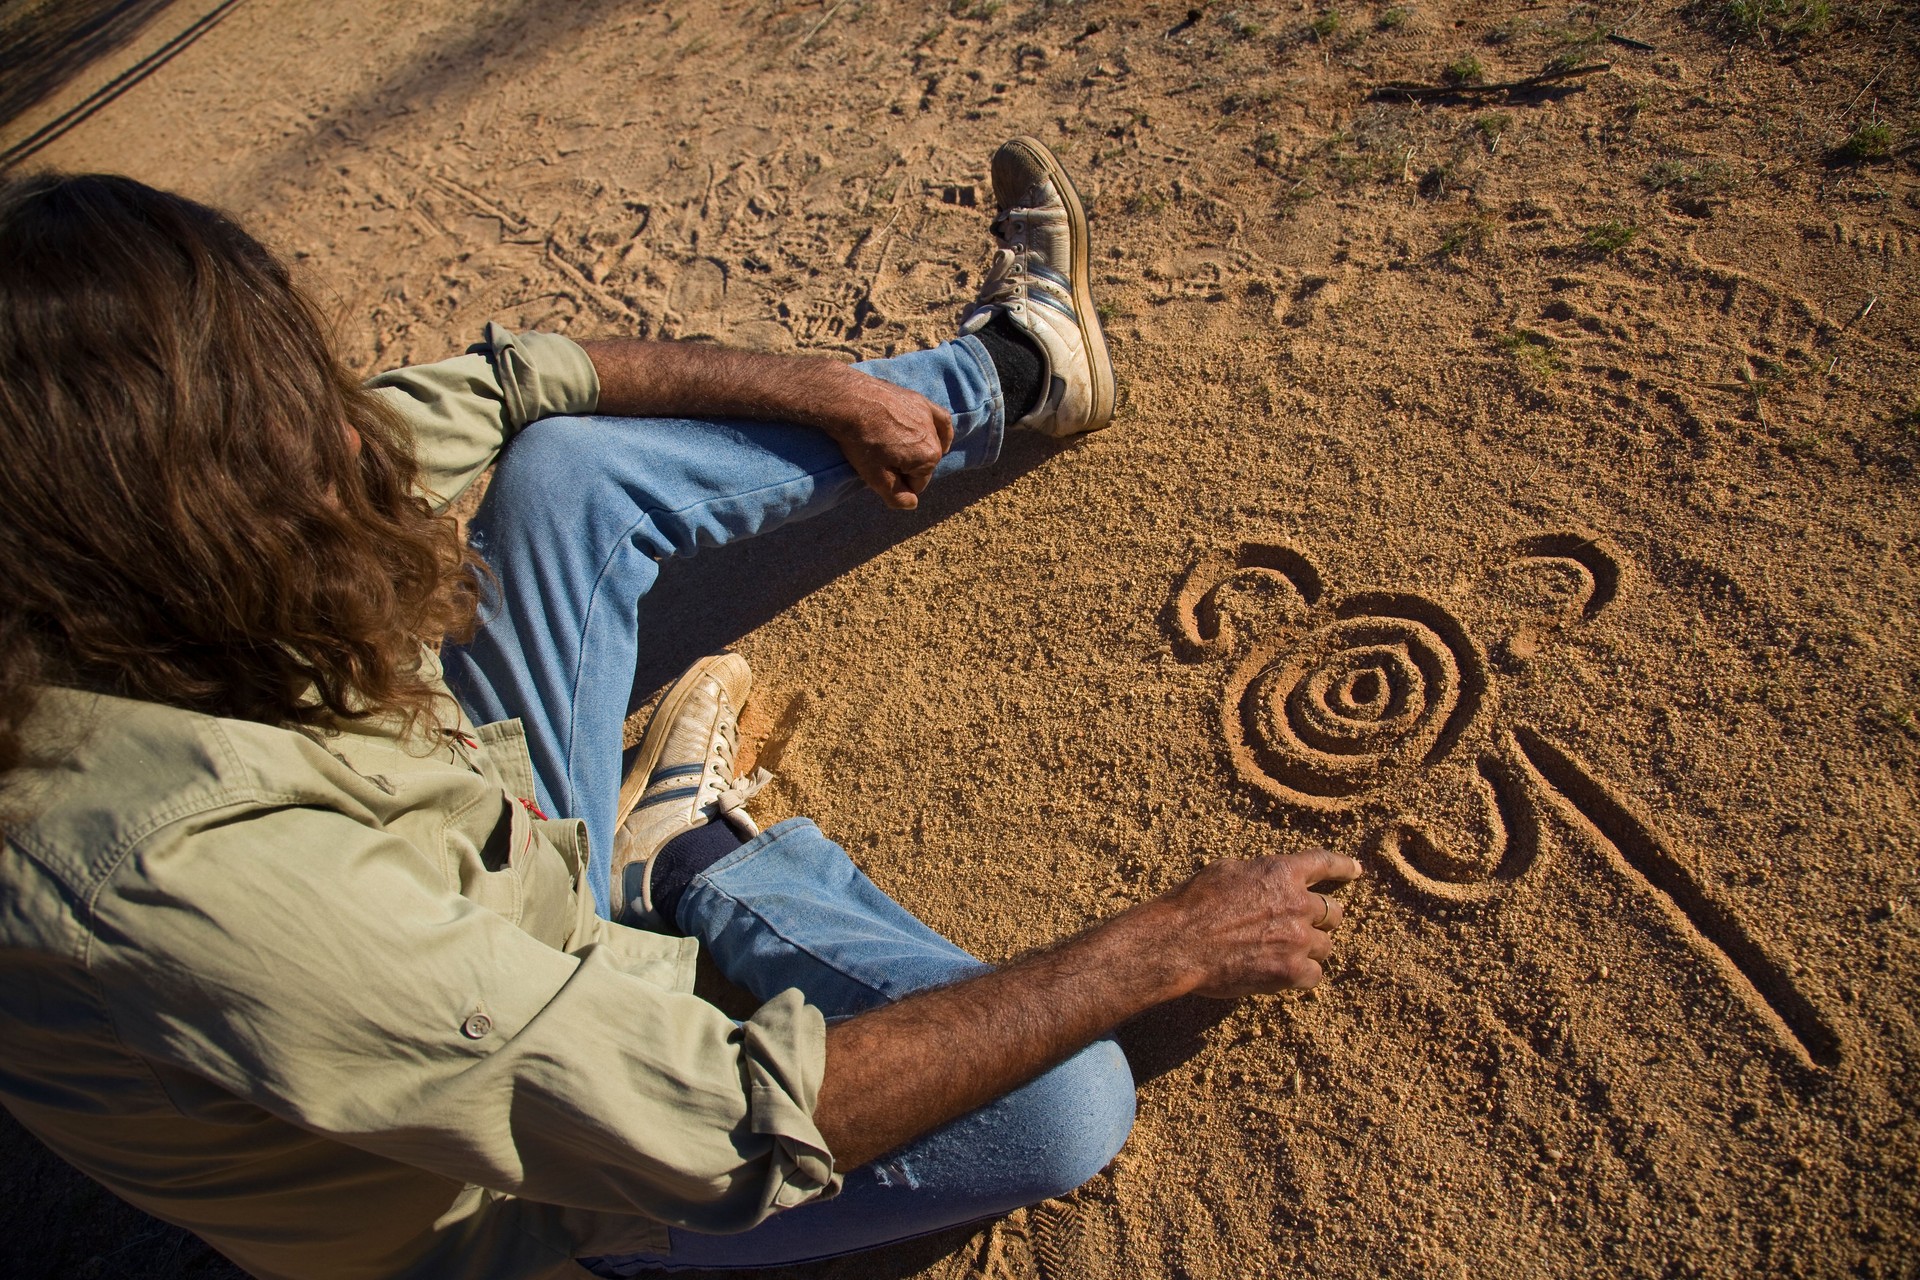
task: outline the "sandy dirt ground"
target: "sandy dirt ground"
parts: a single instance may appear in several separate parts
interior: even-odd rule
[[[972,951],[998,961],[1172,885],[1210,857],[1330,842],[1368,863],[1329,982],[1309,997],[1173,1005],[1122,1033],[1141,1082],[1139,1123],[1121,1159],[1077,1195],[981,1227],[793,1274],[841,1278],[1920,1275],[1920,886],[1920,618],[1920,297],[1920,15],[1901,3],[1388,4],[806,3],[246,0],[28,162],[121,171],[226,206],[297,262],[365,371],[456,352],[487,322],[869,356],[939,341],[983,273],[990,150],[1022,131],[1053,144],[1091,197],[1100,295],[1123,385],[1116,427],[1064,450],[1027,438],[902,518],[868,499],[777,537],[672,565],[652,601],[636,708],[700,651],[735,644],[760,677],[750,728],[779,776],[767,813],[815,816],[887,890]],[[8,1129],[4,1248],[19,1276],[227,1275],[224,1261],[69,1175]],[[28,138],[213,9],[179,0],[3,126],[0,145]],[[1610,63],[1523,93],[1376,101],[1379,84],[1496,81]]]

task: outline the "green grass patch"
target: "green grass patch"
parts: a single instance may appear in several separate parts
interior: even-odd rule
[[[1879,708],[1880,719],[1888,726],[1912,737],[1920,738],[1920,719],[1916,719],[1916,710],[1920,710],[1913,704],[1890,698],[1883,700]]]
[[[1736,185],[1733,171],[1724,163],[1715,159],[1692,163],[1680,160],[1669,159],[1656,162],[1642,175],[1642,184],[1650,191],[1664,194],[1675,208],[1694,216],[1705,216],[1711,212],[1714,202],[1724,197]]]
[[[1482,35],[1482,43],[1496,47],[1511,43],[1523,36],[1529,35],[1538,30],[1538,24],[1527,20],[1516,18],[1510,18],[1487,31]]]
[[[1441,78],[1447,85],[1460,86],[1483,84],[1486,78],[1485,68],[1477,58],[1467,54],[1442,68]]]
[[[1834,151],[1835,158],[1843,163],[1858,164],[1889,159],[1892,155],[1895,137],[1892,125],[1876,120],[1863,125],[1847,137]]]
[[[1713,25],[1736,38],[1759,41],[1799,38],[1819,34],[1832,24],[1832,11],[1828,0],[1721,0],[1717,4],[1711,0],[1700,7]]]
[[[1402,6],[1393,6],[1384,11],[1376,20],[1376,28],[1383,31],[1391,31],[1403,28],[1412,16],[1412,9]]]
[[[1436,256],[1444,259],[1485,248],[1492,226],[1491,220],[1484,217],[1475,217],[1454,224],[1446,228],[1436,249]]]
[[[1284,147],[1280,134],[1263,132],[1252,140],[1251,147],[1256,164],[1282,175],[1307,195],[1296,198],[1295,204],[1327,187],[1353,188],[1396,178],[1402,173],[1410,143],[1402,123],[1392,116],[1365,116],[1348,128],[1337,130],[1316,141]]]
[[[1124,210],[1131,215],[1152,217],[1163,212],[1167,206],[1167,197],[1157,189],[1147,189],[1134,194],[1127,199]]]
[[[1337,10],[1327,10],[1316,16],[1309,24],[1309,29],[1315,38],[1321,40],[1329,39],[1339,32],[1344,25],[1342,15]]]
[[[1551,338],[1544,334],[1525,328],[1516,328],[1499,340],[1499,346],[1511,355],[1522,370],[1541,382],[1547,381],[1566,370],[1567,365]]]
[[[1344,186],[1351,186],[1383,179],[1400,172],[1401,160],[1396,139],[1384,136],[1367,135],[1341,130],[1332,134],[1316,148],[1315,157],[1324,162],[1325,172]]]
[[[1271,88],[1234,92],[1221,100],[1221,110],[1223,114],[1236,114],[1247,111],[1264,111],[1282,98],[1280,92]]]
[[[1321,188],[1314,186],[1309,177],[1302,177],[1279,195],[1274,202],[1277,215],[1283,218],[1290,218],[1309,202],[1322,194]]]
[[[1472,125],[1490,148],[1495,147],[1511,122],[1510,117],[1503,113],[1493,112],[1477,116]]]
[[[1609,28],[1588,26],[1562,28],[1554,33],[1557,43],[1557,48],[1544,69],[1550,72],[1565,71],[1605,59],[1605,43]]]
[[[1588,252],[1597,256],[1608,256],[1623,250],[1635,241],[1640,233],[1637,227],[1617,221],[1609,220],[1590,228],[1582,238],[1582,246]]]
[[[1642,184],[1651,191],[1696,190],[1708,181],[1707,165],[1692,165],[1680,160],[1666,159],[1653,164],[1642,177]]]

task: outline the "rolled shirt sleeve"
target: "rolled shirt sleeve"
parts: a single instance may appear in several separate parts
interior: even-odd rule
[[[407,843],[331,810],[291,807],[198,819],[161,833],[124,862],[98,901],[94,970],[124,1043],[315,1133],[467,1184],[593,1214],[635,1215],[702,1232],[744,1231],[775,1211],[839,1190],[831,1154],[811,1118],[825,1066],[825,1020],[796,990],[778,994],[742,1025],[691,994],[670,990],[624,970],[613,947],[560,952],[446,888],[432,862]]]
[[[444,509],[472,484],[520,429],[544,417],[592,413],[598,408],[599,380],[590,358],[576,342],[562,335],[532,332],[517,334],[490,322],[481,341],[457,358],[378,374],[365,385],[400,416],[413,436],[422,494],[438,509]]]

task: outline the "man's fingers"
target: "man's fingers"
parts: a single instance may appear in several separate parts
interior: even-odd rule
[[[926,479],[911,472],[890,469],[884,473],[886,488],[883,494],[890,506],[902,510],[912,510],[918,506],[918,493],[926,487]]]
[[[941,455],[944,456],[951,448],[953,440],[953,428],[949,412],[943,408],[928,402],[932,408],[936,432],[940,445]]]
[[[1324,963],[1332,953],[1334,944],[1330,936],[1323,932],[1314,932],[1306,945],[1306,955],[1317,963]]]
[[[1323,893],[1314,895],[1323,902],[1323,915],[1315,926],[1319,930],[1330,931],[1338,927],[1344,915],[1344,901]]]
[[[1362,873],[1360,862],[1349,856],[1335,853],[1325,848],[1313,847],[1291,856],[1294,867],[1302,873],[1302,884],[1309,885],[1330,882],[1344,884],[1358,878]]]

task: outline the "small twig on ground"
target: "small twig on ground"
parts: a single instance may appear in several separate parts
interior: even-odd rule
[[[1429,85],[1404,82],[1392,82],[1374,87],[1367,95],[1369,99],[1398,98],[1411,101],[1463,97],[1481,97],[1494,94],[1510,94],[1530,90],[1563,80],[1612,70],[1612,62],[1603,62],[1547,71],[1516,81],[1474,85]]]
[[[881,234],[879,251],[876,256],[874,268],[870,274],[866,292],[866,296],[870,299],[878,283],[891,243],[893,228],[905,206],[897,202],[893,213]],[[904,180],[900,186],[903,191],[905,185]]]
[[[1883,66],[1880,70],[1876,71],[1872,78],[1866,83],[1836,119],[1843,119],[1850,114],[1859,101],[1873,88],[1883,74],[1886,68]]]
[[[546,258],[553,268],[578,290],[614,316],[625,320],[639,329],[645,322],[629,306],[592,280],[585,270],[564,255],[555,239],[550,234],[545,243]]]
[[[795,48],[795,56],[805,51],[806,47],[826,24],[845,4],[847,0],[840,0],[830,7],[799,42]]]
[[[1633,25],[1638,20],[1645,6],[1641,4],[1623,21],[1613,26],[1604,36],[1607,41],[1638,50],[1652,52],[1657,51],[1654,45],[1638,39],[1620,34],[1622,30]]]

